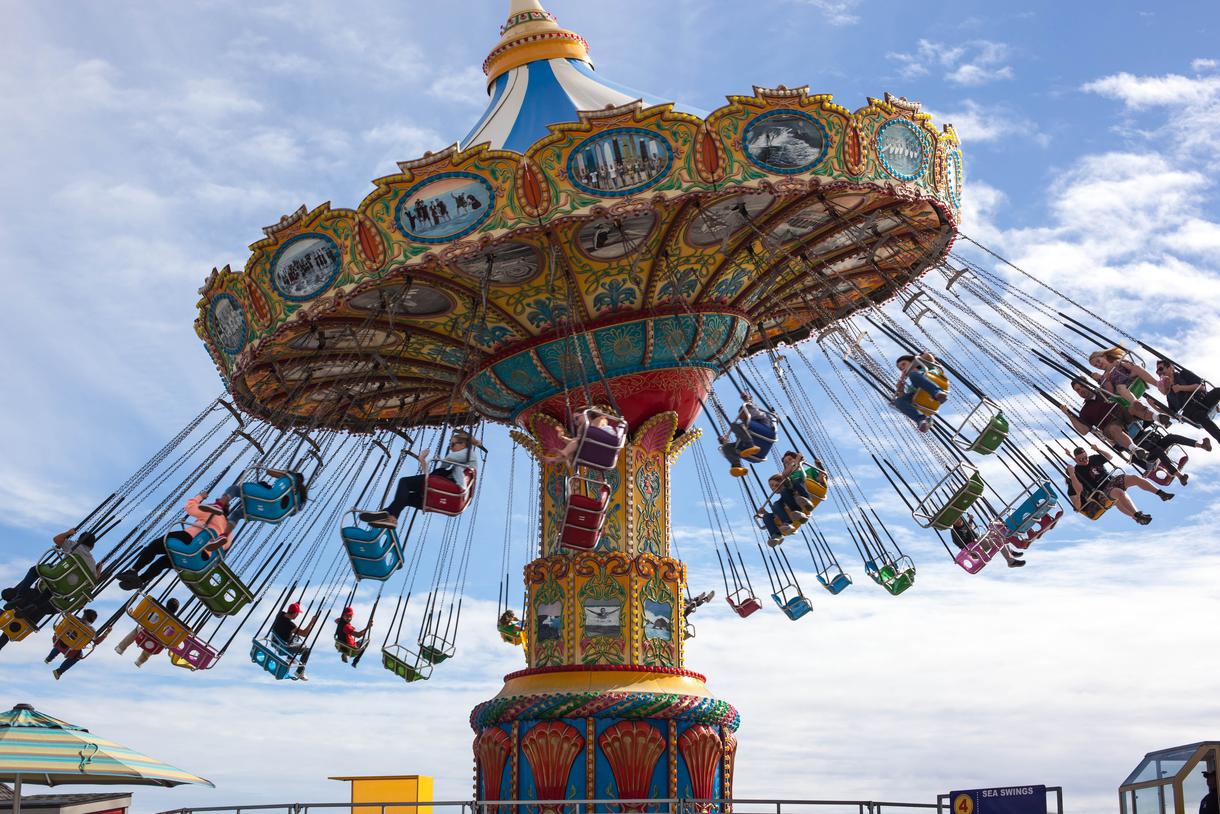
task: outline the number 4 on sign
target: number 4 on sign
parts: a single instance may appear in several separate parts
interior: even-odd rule
[[[960,794],[954,799],[953,806],[954,814],[973,814],[975,808],[974,801],[971,795],[967,794]]]

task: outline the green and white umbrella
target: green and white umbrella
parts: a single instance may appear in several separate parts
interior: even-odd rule
[[[8,712],[0,714],[0,780],[14,783],[13,812],[19,814],[22,783],[51,786],[66,785],[139,785],[169,787],[187,784],[213,785],[209,781],[105,739],[90,734],[87,730],[38,712],[28,705],[21,703]]]

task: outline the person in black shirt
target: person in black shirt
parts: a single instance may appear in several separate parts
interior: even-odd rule
[[[293,603],[278,614],[271,627],[271,635],[279,648],[297,658],[296,679],[301,680],[308,680],[304,673],[311,651],[307,640],[319,618],[319,614],[305,627],[299,626],[296,621],[302,614],[302,606],[298,603]]]
[[[1215,439],[1220,440],[1220,427],[1211,416],[1211,412],[1220,402],[1220,388],[1208,388],[1201,378],[1189,371],[1176,366],[1165,360],[1157,360],[1156,370],[1160,380],[1158,387],[1166,396],[1166,401],[1171,410],[1204,429]]]
[[[1208,789],[1208,793],[1202,798],[1199,808],[1199,814],[1220,814],[1220,809],[1218,809],[1217,794],[1215,771],[1211,770],[1205,769],[1203,775],[1206,781]]]
[[[1084,448],[1078,447],[1073,450],[1073,463],[1067,470],[1069,493],[1074,507],[1079,511],[1106,498],[1110,498],[1122,513],[1133,518],[1137,524],[1147,525],[1152,521],[1151,515],[1138,511],[1125,489],[1135,487],[1156,494],[1163,501],[1171,500],[1175,495],[1164,491],[1143,477],[1111,473],[1109,456],[1099,448],[1093,447],[1096,453],[1090,456]]]
[[[1153,473],[1157,467],[1156,461],[1169,476],[1177,478],[1184,487],[1188,483],[1189,477],[1186,473],[1179,471],[1178,462],[1169,456],[1169,450],[1174,447],[1187,448],[1197,448],[1212,451],[1211,438],[1206,437],[1200,441],[1181,435],[1170,433],[1165,433],[1157,427],[1149,423],[1145,423],[1144,428],[1133,438],[1136,446],[1133,452],[1134,462],[1145,467],[1146,475]]]

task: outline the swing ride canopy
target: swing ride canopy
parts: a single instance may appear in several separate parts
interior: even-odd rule
[[[571,392],[617,404],[633,426],[658,411],[673,410],[688,427],[713,379],[745,354],[816,335],[867,304],[886,300],[945,257],[955,236],[962,184],[962,154],[951,126],[938,131],[916,103],[886,95],[853,112],[803,88],[757,88],[706,114],[609,82],[594,71],[584,39],[564,29],[534,0],[513,0],[509,18],[486,64],[490,106],[461,143],[401,164],[356,209],[302,208],[266,229],[242,271],[214,270],[201,290],[197,330],[240,407],[281,426],[366,430],[484,418],[524,424],[537,412],[563,415]]]

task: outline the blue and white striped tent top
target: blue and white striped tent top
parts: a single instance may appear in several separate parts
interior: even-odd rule
[[[639,100],[648,106],[666,103],[670,101],[608,81],[596,74],[591,64],[583,60],[567,58],[537,60],[512,69],[498,77],[490,89],[491,101],[483,116],[461,143],[462,149],[488,142],[491,147],[522,152],[549,132],[548,125],[579,120],[578,111],[598,111],[610,106],[619,106]],[[675,110],[704,117],[703,111],[676,104]]]

